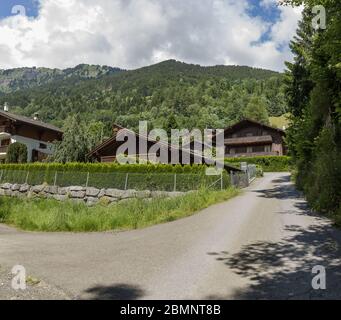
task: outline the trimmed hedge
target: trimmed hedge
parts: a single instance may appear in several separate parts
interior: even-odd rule
[[[240,165],[241,162],[246,162],[250,164],[254,164],[258,166],[262,167],[263,171],[266,172],[284,172],[291,171],[292,167],[292,162],[290,157],[286,156],[265,156],[263,157],[259,157],[227,158],[226,157],[225,162],[234,165]]]
[[[212,187],[212,189],[221,189],[221,184],[218,176],[207,176],[205,170],[207,167],[202,165],[184,166],[158,165],[129,165],[107,164],[86,164],[80,163],[58,164],[37,164],[18,165],[10,164],[0,165],[0,182],[16,183],[20,184],[27,183],[31,185],[37,185],[45,183],[52,185],[56,184],[61,187],[75,186],[85,186],[101,188],[133,189],[137,190],[184,191],[197,190],[203,188]],[[230,187],[230,178],[228,173],[224,170],[223,175],[223,188]]]
[[[0,170],[32,171],[73,172],[88,172],[107,173],[111,172],[136,173],[191,173],[193,174],[204,173],[208,166],[202,165],[187,165],[183,166],[179,165],[150,164],[122,165],[115,163],[110,164],[96,163],[68,163],[64,164],[56,163],[32,163],[30,164],[0,164]]]

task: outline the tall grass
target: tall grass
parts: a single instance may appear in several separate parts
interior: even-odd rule
[[[223,191],[211,191],[203,190],[185,195],[180,197],[167,199],[163,198],[155,199],[148,201],[140,199],[136,199],[121,203],[109,206],[103,206],[87,207],[85,204],[72,202],[58,202],[54,200],[38,199],[32,200],[12,198],[0,197],[0,222],[15,226],[28,231],[40,231],[59,232],[63,231],[72,232],[88,232],[118,230],[126,230],[142,228],[152,225],[171,221],[188,216],[213,204],[227,200],[238,194],[238,190],[231,188]]]

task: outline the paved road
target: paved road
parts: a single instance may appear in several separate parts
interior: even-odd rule
[[[227,202],[209,208],[194,216],[170,223],[141,230],[121,233],[65,234],[25,233],[0,225],[0,265],[8,271],[15,264],[24,264],[28,273],[42,280],[52,288],[48,297],[63,298],[60,292],[72,299],[278,299],[341,298],[341,232],[332,228],[328,220],[313,214],[308,210],[305,202],[292,185],[289,174],[276,173],[267,175],[255,182],[239,196]],[[313,277],[311,270],[316,265],[323,265],[327,271],[327,290],[317,291],[312,289],[311,282]]]

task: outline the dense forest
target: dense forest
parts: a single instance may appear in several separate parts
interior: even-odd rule
[[[290,127],[288,131],[288,142],[291,153],[297,166],[297,185],[304,191],[311,206],[322,213],[334,214],[339,225],[341,225],[341,2],[337,0],[330,0],[318,1],[310,0],[300,1],[285,1],[296,5],[305,4],[305,9],[303,13],[303,19],[300,24],[297,35],[290,45],[295,57],[294,63],[288,63],[288,70],[286,74],[287,93],[289,109],[292,115]],[[326,9],[327,25],[325,29],[313,29],[312,22],[313,17],[312,10],[313,6],[322,4]]]
[[[59,126],[63,125],[66,118],[71,115],[78,115],[80,119],[86,122],[95,121],[104,123],[108,135],[113,122],[133,129],[137,128],[139,120],[148,120],[152,127],[175,128],[198,128],[203,129],[207,127],[218,128],[225,127],[245,117],[249,117],[259,121],[268,122],[268,116],[280,116],[286,112],[286,106],[283,79],[283,75],[272,71],[238,66],[226,66],[204,67],[170,60],[155,65],[135,70],[127,71],[112,68],[87,78],[86,65],[82,65],[83,74],[74,72],[69,76],[46,81],[26,89],[16,90],[12,93],[0,94],[0,104],[8,102],[13,112],[29,116],[39,111],[41,119]]]

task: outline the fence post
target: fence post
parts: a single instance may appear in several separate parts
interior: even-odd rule
[[[1,170],[0,179],[0,183],[2,180],[2,178],[4,170]]]
[[[54,182],[54,186],[56,186],[57,182],[57,170],[55,173]]]
[[[89,181],[89,177],[90,173],[88,171],[87,175],[86,184],[86,189],[88,186]]]
[[[174,192],[176,192],[177,186],[177,175],[175,172],[174,177]]]
[[[125,189],[126,191],[128,187],[128,183],[129,173],[126,174],[125,185]]]
[[[232,188],[234,185],[234,177],[233,179],[234,174],[232,170],[230,173],[231,183]]]
[[[221,174],[221,192],[224,188],[223,179],[223,171]]]
[[[25,183],[26,185],[28,183],[29,171],[28,171],[26,176]]]

